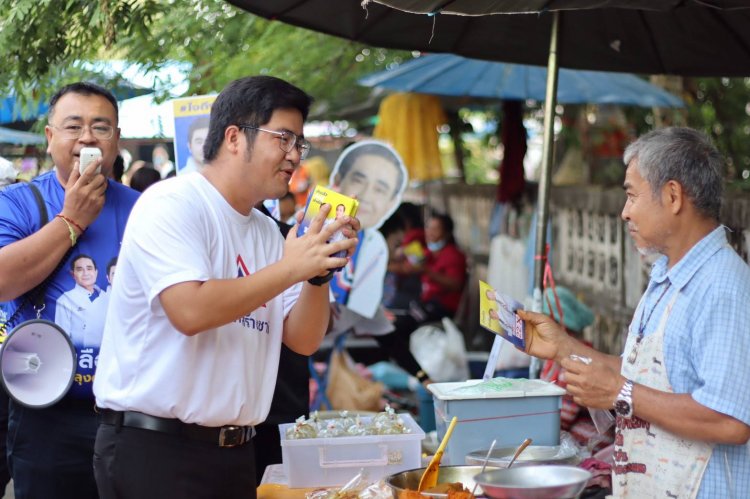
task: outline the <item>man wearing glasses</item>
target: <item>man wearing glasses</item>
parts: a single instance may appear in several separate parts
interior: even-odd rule
[[[127,219],[138,193],[109,179],[118,148],[119,131],[117,102],[108,90],[89,83],[75,83],[59,90],[51,99],[48,124],[45,129],[49,152],[56,168],[34,179],[31,184],[37,188],[43,199],[44,210],[40,208],[29,184],[12,185],[0,194],[0,301],[11,301],[13,310],[20,310],[15,325],[37,316],[33,305],[26,300],[27,293],[47,279],[41,319],[55,321],[56,303],[63,293],[77,285],[70,270],[73,261],[86,254],[100,268],[118,254]],[[26,408],[13,400],[10,405],[8,457],[17,498],[96,498],[97,493],[92,466],[94,443],[98,423],[92,391],[94,368],[99,349],[97,345],[77,345],[76,381],[61,401],[47,408]],[[96,147],[102,151],[102,159],[94,161],[81,175],[78,168],[80,150],[85,147]],[[65,332],[74,337],[90,336],[100,337],[102,332],[76,330]],[[105,288],[108,282],[101,272],[95,279],[94,287]],[[42,210],[46,212],[47,223],[43,224]]]
[[[348,259],[329,256],[339,251],[353,253],[359,222],[347,216],[324,228],[322,223],[331,208],[326,204],[301,238],[292,230],[284,240],[274,221],[253,207],[260,202],[285,195],[292,173],[311,148],[302,133],[311,98],[299,89],[276,77],[246,77],[228,84],[213,103],[204,154],[207,163],[200,174],[186,175],[150,187],[136,204],[119,257],[94,390],[103,420],[97,435],[94,465],[101,498],[255,497],[253,426],[265,420],[271,405],[282,343],[299,354],[310,355],[318,348],[329,320],[328,293],[329,269],[344,266]],[[325,242],[338,230],[344,230],[348,239],[330,244]]]

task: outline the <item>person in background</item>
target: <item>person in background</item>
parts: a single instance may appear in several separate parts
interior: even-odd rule
[[[395,294],[386,306],[390,309],[399,310],[407,310],[411,302],[419,299],[422,287],[420,276],[417,270],[423,265],[426,252],[426,244],[422,208],[412,203],[405,202],[401,204],[394,214],[399,216],[403,222],[403,236],[397,248],[390,253],[388,271],[394,276]]]
[[[205,161],[203,148],[209,129],[209,116],[201,116],[194,119],[191,123],[188,129],[188,149],[190,154],[184,167],[179,173],[182,174],[202,170]]]
[[[160,174],[162,179],[167,178],[175,170],[174,165],[171,160],[167,148],[162,144],[157,144],[152,151],[152,162],[153,166]]]
[[[17,182],[18,173],[11,161],[8,160],[0,156],[0,191],[4,188]]]
[[[307,417],[309,412],[310,390],[310,376],[308,368],[308,362],[309,356],[297,353],[282,344],[279,360],[279,370],[271,404],[268,415],[263,422],[255,426],[256,434],[253,442],[256,447],[264,450],[256,455],[255,468],[257,480],[262,478],[267,466],[282,463],[282,454],[279,424],[294,422],[297,418],[303,415]],[[286,238],[293,225],[275,219],[262,203],[257,203],[256,208],[265,215],[274,220],[282,236]]]
[[[628,146],[624,153],[626,201],[621,215],[641,255],[661,255],[653,265],[649,284],[633,316],[622,356],[602,354],[567,334],[564,329],[544,314],[518,311],[527,324],[527,351],[537,357],[556,360],[566,372],[567,390],[577,404],[596,409],[614,410],[617,415],[612,483],[614,497],[696,497],[701,498],[750,497],[750,391],[742,388],[741,382],[750,378],[750,334],[750,268],[727,243],[726,230],[719,220],[723,194],[723,158],[706,136],[692,129],[672,127],[649,132]]]
[[[466,281],[467,266],[465,254],[458,248],[453,235],[453,221],[450,215],[435,213],[430,216],[425,229],[425,237],[427,249],[422,266],[412,266],[412,272],[419,274],[422,282],[422,292],[419,302],[413,301],[410,305],[408,313],[396,316],[394,324],[397,334],[407,337],[420,325],[456,315]]]
[[[162,179],[161,174],[155,169],[149,166],[143,166],[134,172],[130,180],[130,187],[139,192],[144,192],[149,187]]]
[[[258,76],[237,79],[223,89],[213,103],[203,171],[160,183],[146,191],[133,210],[133,218],[122,243],[98,368],[94,384],[101,422],[97,435],[94,467],[101,498],[186,497],[255,498],[256,490],[253,426],[265,420],[271,404],[282,342],[299,354],[310,355],[318,348],[329,321],[329,269],[343,266],[349,259],[329,256],[341,250],[350,255],[356,245],[357,220],[346,217],[323,229],[323,220],[332,207],[325,205],[301,238],[292,230],[284,241],[275,222],[253,208],[260,202],[285,195],[293,171],[311,148],[302,133],[311,100],[302,90],[278,78]],[[327,244],[332,233],[344,228],[347,240]]]
[[[125,168],[125,164],[124,160],[122,156],[118,154],[113,165],[112,172],[112,177],[116,182],[121,183]]]
[[[18,310],[18,322],[38,317],[34,307],[24,304],[28,292],[51,276],[46,288],[41,319],[55,321],[57,299],[74,285],[74,278],[67,270],[79,254],[86,254],[101,265],[117,255],[130,212],[138,196],[137,192],[109,179],[118,150],[119,133],[117,100],[109,91],[92,83],[80,82],[62,87],[50,100],[48,123],[45,128],[49,153],[55,165],[54,170],[37,177],[30,183],[40,190],[49,221],[42,227],[40,210],[29,184],[16,184],[0,192],[0,301],[12,301],[13,312]],[[16,498],[61,498],[82,499],[98,497],[92,464],[95,434],[98,424],[91,386],[98,349],[75,344],[77,356],[76,374],[82,382],[75,382],[64,398],[50,407],[31,409],[15,402],[10,403],[8,457]],[[81,174],[78,167],[79,153],[83,147],[98,147],[104,154]],[[106,286],[103,273],[96,278],[99,287]],[[80,337],[84,331],[65,331],[72,337]]]
[[[4,390],[0,388],[0,497],[3,496],[5,489],[11,478],[6,457],[9,404],[8,393]],[[0,156],[0,192],[6,187],[17,182],[17,172],[11,161]],[[9,319],[12,312],[12,303],[0,303],[0,338],[3,342],[9,332],[5,322]]]
[[[296,223],[295,216],[297,210],[294,196],[291,192],[287,192],[287,193],[279,199],[279,217],[280,221],[286,224],[292,225]]]

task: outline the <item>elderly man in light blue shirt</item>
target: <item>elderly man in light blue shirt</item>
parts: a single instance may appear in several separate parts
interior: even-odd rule
[[[622,357],[602,354],[565,335],[561,328],[545,315],[519,312],[527,322],[528,350],[534,356],[557,359],[567,371],[567,389],[577,403],[593,408],[614,409],[617,416],[613,474],[613,494],[617,497],[643,498],[648,497],[703,498],[750,497],[750,391],[742,385],[750,376],[750,268],[727,243],[725,229],[719,222],[723,185],[721,156],[704,135],[688,128],[668,128],[648,133],[626,148],[625,159],[627,167],[624,185],[627,198],[621,215],[640,253],[661,255],[652,268],[650,283],[634,314]],[[582,357],[591,358],[588,364],[574,359]]]

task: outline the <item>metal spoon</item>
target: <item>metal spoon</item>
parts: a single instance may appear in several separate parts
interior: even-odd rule
[[[532,439],[528,438],[527,438],[520,445],[516,451],[507,468],[510,468],[522,452],[532,443]]]
[[[490,448],[487,454],[481,469],[480,474],[484,472],[487,465],[487,463],[496,444],[496,438],[491,444]],[[474,497],[478,485],[479,484],[475,482],[475,484],[471,492],[471,497]]]

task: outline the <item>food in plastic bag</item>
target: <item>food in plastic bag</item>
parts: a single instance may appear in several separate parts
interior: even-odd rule
[[[385,410],[375,415],[367,423],[357,414],[353,419],[347,411],[342,411],[339,418],[325,419],[319,419],[317,412],[313,413],[307,421],[304,416],[300,416],[295,422],[294,426],[287,429],[286,434],[287,439],[325,438],[370,435],[383,435],[406,434],[411,432],[402,419],[391,406],[386,406]]]

